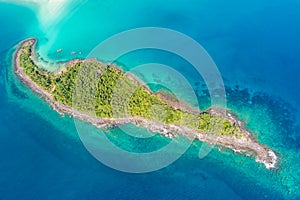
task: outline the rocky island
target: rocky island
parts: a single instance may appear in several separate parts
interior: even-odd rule
[[[124,72],[116,66],[103,63],[95,59],[78,60],[78,59],[69,61],[64,67],[55,72],[49,72],[41,68],[37,63],[35,51],[36,39],[29,39],[20,43],[14,55],[14,71],[23,82],[35,92],[39,94],[51,105],[53,109],[62,114],[67,114],[73,117],[90,123],[100,128],[131,123],[170,138],[176,137],[176,134],[180,134],[190,138],[195,138],[208,144],[220,146],[231,149],[235,152],[249,156],[254,156],[257,162],[263,163],[267,169],[275,169],[279,161],[276,153],[268,147],[258,142],[246,128],[243,122],[239,120],[231,113],[221,108],[211,108],[205,111],[200,111],[177,99],[170,94],[163,92],[154,93],[141,81],[131,74]]]

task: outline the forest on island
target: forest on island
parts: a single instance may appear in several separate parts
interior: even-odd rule
[[[197,114],[173,107],[164,101],[156,94],[152,92],[144,85],[132,76],[129,76],[124,72],[115,66],[105,64],[95,61],[79,61],[68,64],[65,68],[56,73],[48,72],[38,67],[31,58],[32,50],[32,45],[21,46],[19,53],[20,65],[23,70],[29,77],[33,81],[53,96],[54,100],[88,114],[103,118],[140,117],[149,120],[166,124],[175,124],[196,130],[202,133],[241,137],[242,133],[239,128],[226,119],[216,115],[212,115],[204,112]]]

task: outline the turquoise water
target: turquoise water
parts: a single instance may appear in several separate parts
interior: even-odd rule
[[[135,199],[274,199],[299,199],[300,175],[300,159],[299,100],[300,93],[298,53],[300,49],[299,3],[295,1],[253,1],[249,3],[238,1],[189,1],[185,3],[181,1],[123,1],[119,0],[95,1],[89,0],[70,5],[50,24],[41,21],[36,9],[0,3],[0,23],[4,28],[0,33],[1,83],[0,106],[1,112],[0,129],[2,162],[0,164],[0,199]],[[100,42],[114,34],[128,29],[144,26],[159,26],[180,31],[195,39],[204,46],[217,64],[226,84],[228,107],[235,111],[259,140],[279,152],[281,163],[277,171],[266,171],[262,165],[256,163],[253,158],[238,156],[227,150],[220,152],[215,148],[205,159],[198,159],[198,153],[201,143],[195,142],[182,158],[166,168],[147,174],[129,174],[116,171],[101,164],[90,155],[81,143],[72,119],[60,116],[28,89],[13,75],[11,65],[11,55],[15,44],[28,37],[39,37],[39,49],[43,57],[52,60],[64,60],[79,56],[84,57]],[[166,64],[178,70],[188,78],[198,95],[202,108],[209,106],[208,92],[200,77],[194,75],[185,62],[166,53],[151,51],[142,51],[126,55],[119,60],[127,71],[137,65],[149,62],[157,62]],[[126,136],[118,128],[110,131],[110,139],[126,149],[134,151],[149,150],[167,144],[168,139],[156,137],[150,145]],[[81,55],[72,55],[71,51],[82,52]],[[56,53],[56,49],[63,49],[62,53]],[[140,133],[146,131],[139,128]]]

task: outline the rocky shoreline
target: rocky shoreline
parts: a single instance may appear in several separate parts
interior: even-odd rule
[[[166,137],[172,138],[179,134],[186,136],[191,139],[198,139],[203,142],[207,143],[211,145],[216,145],[231,149],[237,153],[255,157],[257,162],[263,163],[267,169],[275,169],[279,161],[275,152],[264,145],[259,143],[245,127],[244,123],[238,120],[231,114],[219,108],[212,108],[206,111],[208,114],[218,115],[227,119],[233,124],[239,127],[243,134],[241,138],[239,138],[228,136],[221,136],[203,133],[184,127],[177,125],[167,125],[160,123],[154,122],[137,117],[115,118],[108,119],[106,118],[100,118],[83,113],[58,102],[53,99],[52,95],[43,89],[29,78],[22,69],[20,63],[20,55],[22,52],[22,47],[26,45],[30,45],[34,51],[37,39],[31,38],[20,43],[14,55],[14,70],[20,80],[49,103],[54,110],[61,114],[66,114],[80,120],[88,122],[99,128],[104,128],[106,127],[132,123],[138,126],[143,127],[153,132],[157,132]],[[35,60],[34,54],[30,56],[33,61]],[[76,62],[76,60],[73,60],[68,63]]]

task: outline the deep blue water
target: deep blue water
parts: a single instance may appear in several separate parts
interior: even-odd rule
[[[37,10],[0,2],[0,23],[3,28],[0,33],[0,64],[1,68],[0,107],[1,111],[0,122],[0,152],[2,159],[0,163],[0,199],[228,199],[299,199],[300,179],[299,149],[300,145],[299,115],[300,89],[299,79],[300,49],[299,3],[295,1],[252,1],[248,3],[240,1],[163,1],[123,1],[119,0],[95,1],[90,0],[69,7],[50,24],[41,21]],[[247,123],[248,127],[260,141],[271,147],[279,153],[281,161],[278,171],[268,171],[252,159],[234,154],[226,150],[219,152],[216,148],[206,157],[200,161],[197,154],[201,144],[197,142],[178,160],[168,167],[155,172],[144,174],[128,174],[111,169],[100,163],[90,155],[81,142],[72,119],[60,116],[21,83],[12,73],[11,60],[14,45],[28,37],[36,37],[40,39],[39,48],[43,57],[53,60],[63,60],[78,56],[71,55],[72,51],[82,52],[82,57],[86,56],[97,44],[113,34],[132,28],[144,26],[160,26],[180,31],[195,39],[204,46],[216,63],[225,81],[227,92],[228,107]],[[182,72],[192,84],[203,107],[209,105],[208,93],[200,78],[190,72],[184,62],[164,53],[145,51],[127,55],[120,60],[128,70],[137,65],[151,61],[166,63]],[[136,144],[126,137],[118,137],[120,130],[111,130],[112,139],[128,148],[136,148]],[[162,137],[157,143],[162,145],[165,141]],[[57,54],[56,49],[63,49],[62,54]]]

